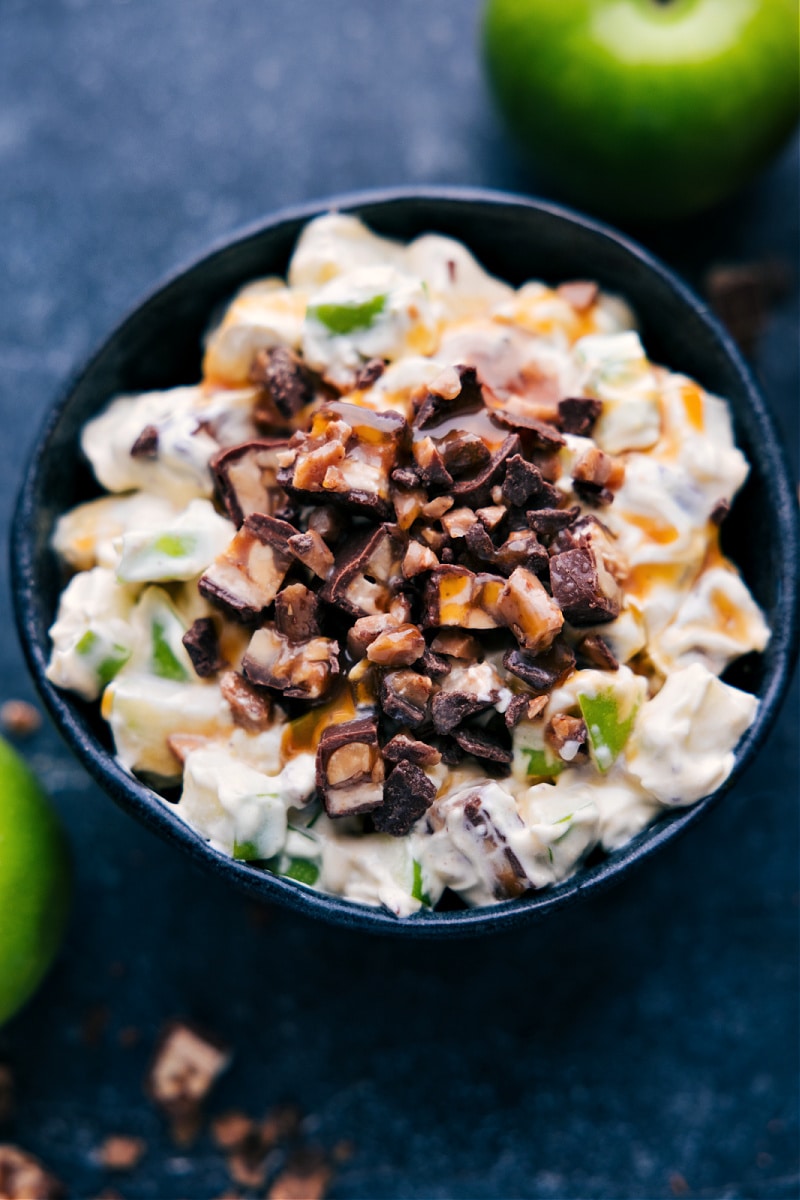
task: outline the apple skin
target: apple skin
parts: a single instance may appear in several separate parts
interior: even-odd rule
[[[35,776],[8,743],[0,738],[0,1026],[16,1012],[34,992],[50,966],[61,943],[69,911],[72,891],[72,869],[66,837],[57,817]]]
[[[800,114],[799,10],[796,0],[488,0],[482,35],[488,75],[502,114],[535,165],[577,203],[606,214],[639,219],[680,218],[710,207],[738,189],[777,151],[790,134]]]

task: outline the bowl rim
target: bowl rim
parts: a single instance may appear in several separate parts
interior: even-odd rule
[[[173,841],[194,860],[260,901],[277,903],[337,925],[402,936],[454,937],[507,930],[535,921],[606,889],[704,817],[737,782],[766,737],[790,682],[799,640],[800,530],[788,459],[773,417],[735,343],[703,301],[670,267],[627,235],[572,208],[515,192],[455,185],[427,185],[358,190],[287,206],[218,238],[206,249],[169,271],[131,305],[57,389],[30,449],[12,518],[10,545],[11,587],[17,630],[33,680],[59,732],[97,783],[119,805],[168,841]],[[35,495],[39,467],[50,441],[79,384],[90,374],[111,342],[121,336],[147,305],[160,301],[193,270],[281,225],[306,221],[329,210],[348,212],[414,201],[527,209],[578,227],[604,242],[610,242],[658,279],[694,315],[738,376],[759,436],[757,457],[771,486],[781,552],[775,609],[781,618],[772,631],[770,672],[765,676],[757,718],[737,745],[732,773],[718,789],[691,806],[674,810],[595,866],[583,869],[560,883],[496,905],[439,913],[424,911],[407,918],[315,890],[235,860],[215,849],[180,819],[158,795],[128,772],[80,726],[72,696],[54,687],[45,676],[48,648],[40,642],[27,597],[36,584],[32,533],[37,511]]]

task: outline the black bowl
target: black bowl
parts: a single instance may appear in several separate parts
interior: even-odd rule
[[[765,405],[734,345],[703,304],[674,274],[623,235],[571,211],[516,196],[458,187],[354,194],[284,211],[231,238],[157,288],[115,330],[68,387],[51,412],[36,443],[18,501],[12,536],[12,575],[16,617],[25,653],[42,697],[64,737],[93,776],[117,803],[210,869],[258,899],[277,902],[341,925],[408,936],[448,936],[505,929],[533,920],[603,888],[700,819],[733,784],[765,738],[788,683],[797,639],[798,529],[795,500],[781,444]],[[724,528],[726,545],[765,612],[773,634],[765,654],[748,656],[731,669],[729,680],[759,695],[758,717],[738,745],[734,772],[722,787],[696,805],[670,813],[615,852],[565,882],[519,900],[481,909],[418,914],[406,920],[274,877],[215,851],[148,788],[127,774],[113,758],[109,732],[97,708],[56,689],[44,678],[49,649],[47,632],[56,608],[63,575],[48,544],[56,517],[98,491],[79,451],[79,430],[115,393],[167,387],[199,379],[202,338],[212,312],[242,284],[261,274],[284,274],[299,231],[309,219],[331,207],[356,213],[378,232],[405,239],[429,230],[461,238],[491,272],[516,284],[535,277],[555,282],[571,278],[591,278],[624,295],[637,312],[649,357],[697,378],[708,389],[728,398],[732,406],[738,442],[751,462],[751,475]]]

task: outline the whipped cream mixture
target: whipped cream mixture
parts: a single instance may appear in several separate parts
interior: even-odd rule
[[[758,700],[718,678],[735,657],[765,648],[770,632],[744,581],[720,551],[717,532],[749,470],[733,439],[729,407],[693,380],[649,362],[627,304],[585,281],[512,287],[488,274],[461,243],[429,233],[406,245],[375,235],[354,217],[332,213],[310,222],[299,239],[285,279],[259,279],[239,291],[206,341],[202,381],[195,385],[115,399],[83,429],[82,447],[105,494],[61,516],[52,543],[71,573],[53,627],[49,679],[102,707],[121,764],[159,790],[183,788],[175,812],[220,851],[315,888],[405,916],[438,903],[447,888],[469,905],[491,905],[564,880],[596,849],[613,852],[668,809],[696,803],[730,775],[736,743],[754,719]]]

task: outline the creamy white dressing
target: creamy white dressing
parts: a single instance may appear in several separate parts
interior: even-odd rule
[[[376,235],[353,216],[331,213],[307,224],[298,241],[286,279],[259,279],[239,291],[207,337],[202,384],[115,399],[83,429],[82,445],[99,483],[111,493],[59,517],[52,546],[76,573],[61,596],[47,677],[90,701],[101,696],[120,762],[130,771],[184,786],[176,813],[218,849],[362,904],[382,905],[401,918],[437,901],[448,887],[470,905],[490,904],[572,876],[596,845],[613,852],[671,807],[692,804],[718,787],[731,772],[736,744],[755,716],[758,700],[718,680],[729,661],[766,645],[770,631],[743,580],[719,552],[710,516],[721,501],[731,502],[749,470],[734,441],[728,405],[685,377],[650,364],[626,302],[602,293],[578,305],[563,291],[533,280],[516,289],[488,274],[463,244],[432,233],[405,245]],[[475,365],[495,404],[538,419],[554,419],[560,396],[589,396],[603,403],[590,437],[566,434],[555,485],[564,499],[605,526],[604,563],[622,586],[622,610],[613,621],[564,631],[571,644],[590,633],[602,637],[620,664],[618,670],[576,669],[548,695],[544,711],[515,725],[510,774],[492,779],[476,758],[425,767],[437,798],[405,838],[365,831],[361,818],[332,819],[319,809],[313,748],[288,751],[286,714],[275,703],[270,726],[257,733],[238,725],[216,677],[199,679],[182,639],[195,618],[220,615],[198,592],[196,579],[228,546],[235,528],[214,502],[210,460],[221,448],[264,435],[252,419],[258,391],[249,384],[254,357],[274,346],[287,346],[354,404],[411,418],[424,388],[460,387],[456,366]],[[458,663],[439,681],[443,692],[465,692],[485,707],[476,724],[507,711],[522,687],[495,649],[478,662]],[[597,448],[616,460],[624,475],[611,504],[597,510],[575,494],[572,477],[578,463]],[[381,494],[380,466],[356,452],[339,469],[350,484]],[[251,631],[224,620],[222,648],[229,668],[239,669]],[[587,742],[566,735],[558,748],[546,732],[555,717],[587,726]],[[350,393],[363,366],[378,358],[385,369]],[[467,601],[455,585],[448,603]]]

